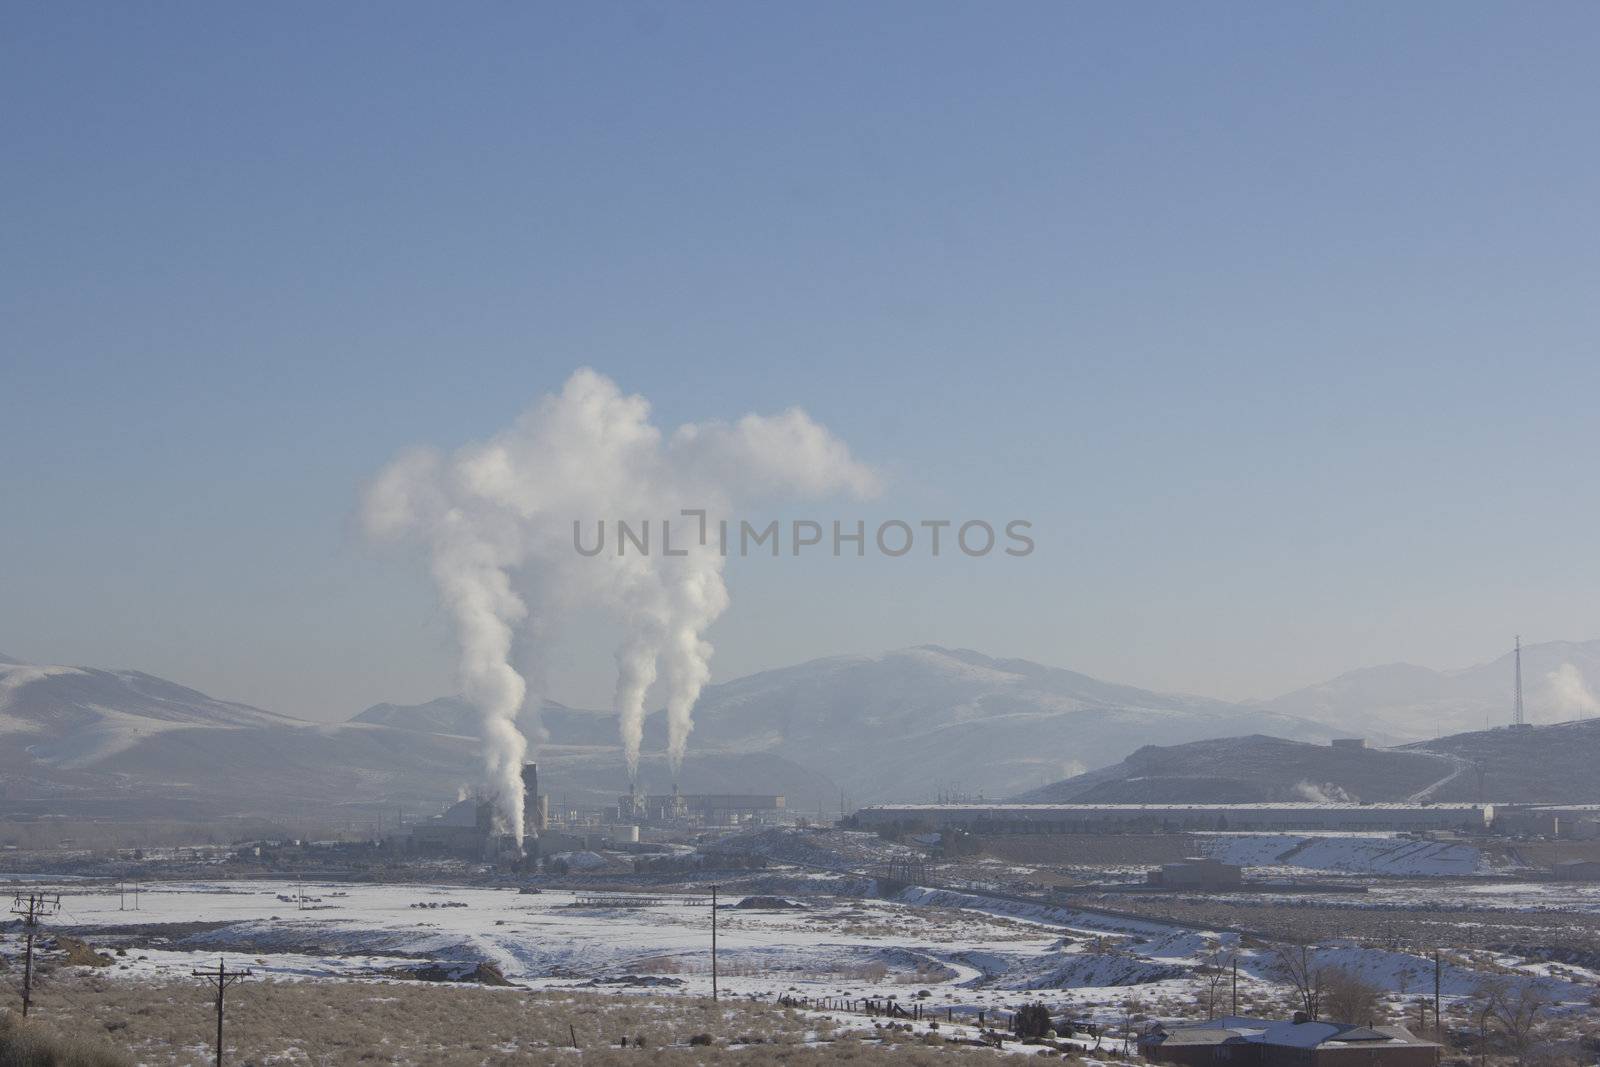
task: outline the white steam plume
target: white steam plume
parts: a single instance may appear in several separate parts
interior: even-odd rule
[[[1589,688],[1581,671],[1573,663],[1567,662],[1546,675],[1545,679],[1551,705],[1559,716],[1572,718],[1587,717],[1600,712],[1600,703]]]
[[[671,766],[680,769],[698,695],[709,679],[711,650],[703,632],[729,605],[715,525],[739,501],[759,497],[876,492],[876,475],[851,457],[847,446],[797,408],[774,416],[684,425],[667,438],[650,423],[648,401],[624,394],[607,378],[585,368],[574,373],[559,394],[545,397],[495,437],[446,457],[427,449],[403,453],[368,488],[363,505],[367,529],[376,539],[408,538],[425,548],[440,596],[457,626],[462,689],[483,714],[486,774],[506,824],[522,834],[521,765],[527,746],[515,723],[528,694],[524,680],[510,662],[516,632],[549,629],[554,618],[572,604],[599,605],[620,622],[614,704],[630,776],[636,775],[648,693],[659,678],[665,689]],[[617,520],[650,525],[650,551],[618,553]],[[593,545],[598,522],[606,525],[607,544],[597,556],[580,555],[573,543],[573,520],[583,522],[585,545]],[[670,521],[673,556],[666,555],[662,519]],[[680,515],[684,509],[704,509],[704,544],[700,519]]]
[[[1357,799],[1338,785],[1330,783],[1317,784],[1306,780],[1302,780],[1293,787],[1295,794],[1305,801],[1324,804],[1335,803],[1355,803]]]

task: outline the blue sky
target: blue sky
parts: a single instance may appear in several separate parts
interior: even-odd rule
[[[229,697],[318,718],[450,690],[451,641],[419,568],[363,546],[352,517],[362,482],[406,444],[456,445],[488,435],[584,364],[651,398],[662,425],[801,405],[890,477],[871,514],[1032,519],[1040,548],[1026,560],[747,561],[728,568],[734,607],[712,631],[719,679],[820,655],[934,642],[1041,660],[1124,682],[1237,697],[1269,694],[1374,661],[1456,666],[1497,655],[1518,629],[1530,640],[1596,638],[1600,347],[1598,10],[1592,5],[919,4],[10,5],[0,35],[0,224],[0,649],[35,660],[140,667]],[[608,635],[589,625],[555,656],[552,696],[595,703],[611,688]]]

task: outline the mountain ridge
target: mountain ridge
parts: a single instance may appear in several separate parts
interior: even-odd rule
[[[1259,707],[1327,722],[1345,722],[1353,733],[1412,741],[1476,730],[1510,721],[1514,702],[1514,652],[1509,650],[1491,661],[1443,671],[1407,663],[1392,663],[1350,670],[1327,680],[1256,703]],[[1531,722],[1562,722],[1585,713],[1600,715],[1600,641],[1551,641],[1522,646],[1525,708]]]

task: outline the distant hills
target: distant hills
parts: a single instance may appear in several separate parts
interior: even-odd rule
[[[1600,719],[1585,720],[1515,729],[1506,727],[1463,733],[1411,746],[1407,750],[1436,752],[1454,758],[1463,771],[1441,785],[1431,797],[1443,801],[1475,801],[1481,792],[1488,799],[1512,802],[1600,803]]]
[[[1060,781],[1020,796],[1019,800],[1054,803],[1242,803],[1335,800],[1390,801],[1406,799],[1454,773],[1456,766],[1450,759],[1431,753],[1364,748],[1354,751],[1260,735],[1201,740],[1185,744],[1141,747],[1117,764]]]
[[[1350,671],[1328,681],[1261,702],[1260,707],[1341,727],[1351,735],[1412,741],[1510,724],[1514,701],[1514,654],[1509,651],[1490,662],[1460,669],[1440,671],[1408,664],[1392,664]],[[1523,646],[1524,707],[1531,723],[1553,723],[1600,715],[1600,640],[1584,642],[1557,641]]]
[[[844,792],[852,804],[932,799],[938,792],[1002,798],[1049,786],[1038,795],[1094,799],[1294,799],[1342,790],[1361,799],[1399,799],[1425,789],[1440,800],[1475,797],[1478,760],[1491,796],[1566,799],[1560,777],[1588,781],[1584,752],[1600,726],[1542,727],[1507,741],[1502,730],[1433,740],[1431,723],[1506,717],[1510,698],[1510,659],[1453,672],[1401,666],[1363,670],[1259,704],[1245,705],[1120,685],[1061,668],[930,645],[870,656],[833,656],[706,687],[680,784],[686,791],[783,792],[793,808],[833,810]],[[207,695],[141,672],[29,664],[0,656],[0,812],[193,815],[203,812],[273,814],[377,805],[432,809],[479,780],[478,712],[460,698],[445,697],[415,705],[379,704],[337,724],[316,724]],[[550,792],[577,804],[608,803],[627,782],[611,713],[549,703],[520,717]],[[1600,642],[1534,645],[1523,650],[1530,716],[1536,721],[1589,699],[1589,678],[1600,674]],[[647,718],[642,785],[655,792],[668,789],[663,715]],[[1325,742],[1344,734],[1425,740],[1406,749],[1334,754]]]
[[[1445,802],[1600,803],[1600,776],[1593,772],[1600,758],[1599,719],[1514,729],[1508,727],[1465,733],[1394,749],[1347,750],[1259,735],[1209,740],[1171,746],[1145,746],[1117,764],[1063,780],[1018,796],[1021,801],[1061,803],[1235,803],[1332,800],[1367,802],[1419,800]]]
[[[856,804],[962,790],[997,797],[1058,777],[1064,770],[1113,760],[1153,733],[1182,740],[1241,730],[1269,729],[1299,737],[1327,738],[1327,728],[1289,716],[1207,699],[1151,692],[1021,660],[997,660],[969,651],[926,646],[882,654],[825,658],[706,687],[696,708],[691,757],[733,765],[759,757],[808,770],[820,780],[791,796],[791,803],[814,811],[822,789],[830,809],[843,789]],[[519,723],[527,737],[542,730],[541,761],[549,763],[551,780],[568,767],[616,766],[613,792],[624,782],[617,760],[615,720],[607,713],[547,704],[536,718],[526,712]],[[380,705],[360,713],[354,721],[412,730],[476,734],[476,711],[457,698],[445,698],[414,706]],[[662,715],[647,719],[645,748],[659,750],[664,743]],[[751,791],[784,791],[751,784]]]
[[[1268,730],[1297,737],[1326,739],[1326,727],[1279,713],[1200,698],[1154,693],[1024,661],[928,646],[883,654],[823,659],[708,687],[702,697],[680,786],[686,790],[784,793],[794,808],[834,810],[844,792],[853,803],[927,797],[941,789],[1005,796],[1076,768],[1112,761],[1151,736],[1179,739]],[[139,672],[11,663],[0,663],[0,734],[5,735],[0,811],[184,815],[211,812],[277,813],[362,805],[437,806],[478,780],[477,710],[454,696],[415,705],[378,704],[339,724],[316,724],[226,701]],[[611,714],[550,703],[521,717],[523,734],[534,740],[543,781],[558,799],[594,805],[613,799],[627,783]],[[642,785],[663,792],[672,784],[663,759],[663,716],[647,719]]]
[[[477,762],[476,743],[467,739],[409,735],[359,724],[316,725],[242,704],[218,701],[202,693],[141,672],[0,663],[0,812],[192,818],[242,813],[296,814],[335,805],[369,803],[429,805],[474,778]]]
[[[1023,660],[991,658],[976,652],[928,645],[871,656],[834,657],[760,673],[707,688],[697,708],[692,751],[768,752],[829,773],[856,803],[932,798],[939,790],[1002,797],[1059,777],[1063,771],[1107,764],[1155,737],[1176,741],[1259,731],[1319,741],[1332,735],[1328,727],[1292,715],[1197,697],[1153,692]]]

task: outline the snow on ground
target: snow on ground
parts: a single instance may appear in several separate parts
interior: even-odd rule
[[[1206,855],[1223,862],[1257,868],[1294,868],[1378,875],[1431,876],[1470,876],[1489,872],[1487,860],[1476,846],[1462,842],[1430,840],[1392,834],[1336,833],[1315,835],[1263,833],[1214,833],[1202,835]]]
[[[1600,884],[1569,881],[1557,882],[1492,881],[1472,884],[1443,884],[1427,887],[1427,899],[1429,906],[1441,909],[1501,909],[1521,911],[1554,911],[1600,915]],[[1365,899],[1376,905],[1416,906],[1417,901],[1416,886],[1390,885],[1379,883],[1368,887]]]
[[[553,891],[526,896],[507,889],[413,885],[306,885],[306,894],[321,901],[304,911],[279,896],[296,892],[282,882],[221,882],[146,885],[137,911],[120,909],[118,893],[102,887],[65,890],[55,928],[82,931],[101,950],[130,945],[109,973],[126,978],[180,977],[218,958],[284,979],[369,977],[438,960],[466,971],[482,960],[495,964],[508,979],[535,988],[592,987],[703,995],[709,991],[710,910],[702,903],[671,902],[611,907],[620,894],[603,894],[601,906],[586,906],[583,894]],[[718,921],[720,985],[730,995],[906,998],[928,988],[941,1009],[976,1010],[1016,1003],[1020,991],[1071,986],[1080,1004],[1117,1003],[1135,986],[1186,995],[1187,969],[1182,960],[1144,957],[1127,945],[1163,945],[1175,953],[1192,934],[1150,923],[1093,920],[1063,924],[1054,914],[1024,915],[955,907],[981,901],[956,894],[948,905],[811,897],[804,908],[766,911],[724,908]]]
[[[110,887],[65,886],[54,929],[82,933],[102,951],[126,946],[108,973],[127,978],[180,977],[219,958],[283,979],[373,977],[437,962],[457,974],[491,962],[509,980],[530,988],[575,988],[703,995],[709,992],[710,912],[702,897],[595,895],[553,890],[528,895],[504,888],[431,885],[306,884],[310,907],[296,908],[294,887],[282,882],[195,882],[145,885],[136,911]],[[1129,998],[1193,1004],[1196,965],[1221,943],[1237,944],[1236,938],[1171,924],[918,886],[891,901],[803,895],[799,909],[722,909],[718,920],[720,986],[729,995],[909,999],[922,989],[940,1014],[1014,1006],[1036,995],[1069,998],[1077,1011],[1109,1017]],[[1340,943],[1320,952],[1320,962],[1348,967],[1394,993],[1431,986],[1431,959]],[[1516,959],[1499,960],[1518,980],[1539,981],[1563,1002],[1587,1002],[1587,986]],[[1269,949],[1241,952],[1240,969],[1248,984],[1260,990],[1274,984]],[[1468,996],[1482,976],[1458,961],[1446,966],[1446,995]]]

